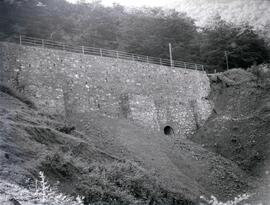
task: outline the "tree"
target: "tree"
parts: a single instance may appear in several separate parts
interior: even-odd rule
[[[122,49],[131,52],[146,55],[165,58],[169,58],[168,45],[171,42],[173,46],[173,55],[174,59],[181,59],[190,60],[190,46],[197,32],[193,20],[185,15],[174,10],[169,10],[165,11],[159,8],[146,8],[143,10],[135,10],[131,13],[127,13],[124,19],[122,19],[120,26],[120,44]]]
[[[173,59],[182,59],[188,61],[198,61],[198,47],[194,39],[198,34],[193,20],[185,15],[174,10],[164,10],[160,8],[143,8],[126,11],[124,7],[116,4],[112,7],[105,7],[98,0],[88,4],[82,1],[77,4],[70,4],[64,0],[54,0],[48,1],[44,0],[34,1],[26,1],[14,0],[13,3],[0,2],[0,18],[5,18],[7,21],[0,22],[0,26],[8,33],[19,33],[35,37],[66,42],[70,44],[82,45],[110,49],[116,49],[139,54],[164,58],[169,58],[168,45],[171,42],[173,46]]]
[[[259,64],[267,61],[269,58],[266,42],[254,31],[252,27],[246,24],[243,24],[239,26],[224,21],[216,18],[216,21],[213,21],[213,24],[203,29],[202,34],[202,42],[201,47],[202,59],[208,66],[209,71],[213,71],[215,69],[218,71],[224,71],[226,68],[226,61],[224,53],[227,52],[228,56],[229,67],[232,68],[242,67],[243,68],[247,68],[254,64]]]

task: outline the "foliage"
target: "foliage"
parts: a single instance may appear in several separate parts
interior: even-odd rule
[[[88,203],[93,204],[97,203],[114,205],[127,204],[163,204],[161,205],[171,204],[175,201],[182,204],[193,204],[188,200],[186,200],[183,196],[170,193],[162,188],[156,174],[150,171],[145,170],[135,163],[127,161],[125,162],[115,162],[106,164],[102,163],[93,163],[89,168],[89,173],[87,181],[83,182],[84,186],[81,186],[81,192],[85,197],[85,202]]]
[[[57,186],[51,186],[47,181],[42,171],[41,173],[40,171],[38,180],[36,180],[36,185],[35,189],[30,188],[26,189],[19,185],[10,183],[0,178],[0,204],[16,204],[21,203],[19,204],[36,205],[83,205],[83,198],[79,196],[75,197],[72,197],[59,192]]]
[[[22,188],[17,185],[13,185],[8,183],[4,183],[0,179],[0,191],[4,190],[5,196],[0,198],[0,202],[9,200],[9,198],[14,198],[19,201],[23,201],[30,205],[34,204],[45,205],[53,204],[58,205],[81,205],[85,204],[94,205],[144,205],[148,204],[165,205],[174,204],[191,205],[195,204],[189,200],[186,200],[182,195],[169,192],[161,188],[157,181],[158,179],[154,177],[154,173],[151,173],[143,169],[134,163],[130,162],[115,162],[111,163],[92,163],[89,169],[89,177],[86,181],[82,179],[74,183],[75,187],[77,183],[81,185],[75,190],[80,192],[83,197],[78,196],[75,198],[59,192],[58,186],[62,186],[59,184],[51,186],[46,179],[43,172],[39,172],[39,177],[36,181],[35,189],[28,190]]]
[[[240,195],[234,198],[234,200],[232,200],[225,202],[217,201],[219,200],[215,197],[213,196],[212,195],[210,200],[209,200],[202,196],[201,195],[201,199],[207,203],[207,204],[212,205],[238,205],[242,202],[244,202],[251,197],[249,196],[251,195],[245,194],[241,195]],[[245,203],[245,205],[250,205],[246,203]]]
[[[0,22],[1,32],[11,36],[18,33],[41,38],[67,42],[71,44],[122,50],[134,53],[156,57],[169,58],[168,43],[172,44],[173,59],[206,64],[211,73],[213,70],[222,71],[226,70],[226,62],[224,52],[228,52],[229,66],[231,68],[241,67],[246,68],[256,63],[259,64],[270,60],[269,53],[270,50],[265,41],[255,32],[253,28],[247,24],[237,24],[229,23],[221,19],[219,15],[210,20],[210,24],[200,30],[196,26],[193,19],[182,13],[173,9],[169,10],[158,8],[153,8],[127,9],[121,5],[115,4],[111,7],[105,7],[98,1],[93,1],[91,4],[81,0],[79,4],[71,4],[63,0],[50,0],[30,1],[6,0],[0,2]],[[265,28],[270,27],[266,23]]]
[[[150,56],[167,58],[169,57],[168,44],[172,42],[173,50],[173,58],[189,61],[199,60],[197,53],[198,49],[193,46],[194,44],[193,40],[197,34],[196,27],[193,20],[186,15],[175,10],[164,10],[160,8],[150,8],[127,10],[123,7],[116,4],[112,7],[105,7],[97,1],[90,3],[70,4],[63,0],[50,0],[52,1],[41,0],[42,6],[37,6],[37,1],[29,1],[23,2],[16,0],[11,3],[0,2],[0,16],[0,25],[2,32],[11,34],[19,33],[36,37],[61,41],[66,41],[73,44],[98,47],[110,49],[116,49]]]
[[[76,198],[71,197],[60,192],[58,190],[57,186],[51,186],[47,181],[43,172],[39,172],[39,178],[36,182],[36,186],[35,190],[31,190],[25,189],[17,185],[8,183],[0,179],[0,186],[1,190],[4,195],[0,197],[0,203],[4,202],[11,201],[11,199],[15,199],[20,202],[25,202],[30,205],[34,204],[43,205],[47,205],[51,204],[58,205],[81,205],[85,204],[94,205],[131,204],[143,205],[148,204],[160,204],[164,205],[169,204],[188,204],[190,205],[195,203],[183,201],[163,201],[160,203],[154,199],[142,201],[140,200],[135,200],[127,202],[120,202],[116,200],[109,202],[104,201],[105,191],[102,196],[101,194],[99,200],[90,200],[88,199],[83,201],[84,197],[77,196]],[[226,202],[222,202],[212,195],[210,199],[201,196],[197,204],[212,205],[241,205],[239,204],[251,205],[246,201],[250,199],[251,195],[247,194],[243,194],[236,197],[232,200]],[[116,177],[120,179],[114,180],[116,181],[121,180],[123,172],[129,171],[133,172],[133,168],[129,166],[136,166],[131,164],[123,166],[119,166],[119,164],[115,164],[109,167],[110,171],[111,169],[112,178]],[[106,177],[106,171],[102,170],[102,175],[98,174],[101,178],[95,178],[95,184],[97,181],[102,182],[104,186],[110,186],[108,177]],[[128,186],[131,186],[129,182],[136,181],[136,179],[132,177],[129,180],[127,176],[122,182],[127,184],[124,188],[128,189]],[[136,185],[139,192],[143,193],[145,190],[140,190],[141,186],[143,187],[145,185],[140,185],[140,183],[144,184],[144,182],[142,181]],[[94,165],[96,172],[99,168],[99,173],[101,167],[98,168]],[[120,194],[118,198],[122,197]],[[153,191],[157,191],[155,188]],[[125,195],[129,192],[127,191]]]
[[[226,22],[218,16],[214,19],[213,24],[203,29],[202,43],[201,46],[202,59],[206,64],[210,66],[210,69],[216,69],[220,71],[226,70],[227,64],[226,66],[225,51],[228,55],[228,60],[229,68],[247,68],[254,64],[261,64],[269,59],[267,47],[265,41],[256,34],[251,26],[245,24],[241,26],[237,26],[231,23]]]
[[[177,59],[194,60],[191,55],[192,51],[191,46],[192,41],[197,32],[193,20],[184,14],[180,13],[175,10],[165,11],[159,8],[155,8],[151,9],[138,10],[135,10],[131,13],[126,15],[125,20],[121,22],[120,27],[121,38],[121,42],[120,47],[127,51],[141,54],[145,55],[154,56],[165,58],[169,58],[168,49],[168,42],[172,43],[173,47],[173,58]]]
[[[39,180],[36,181],[36,189],[34,194],[37,198],[37,199],[41,200],[42,204],[51,204],[51,203],[59,205],[83,205],[83,198],[82,198],[79,196],[77,196],[74,200],[74,198],[63,194],[59,192],[58,193],[57,187],[53,187],[49,185],[49,184],[45,178],[45,176],[43,172],[39,172]]]

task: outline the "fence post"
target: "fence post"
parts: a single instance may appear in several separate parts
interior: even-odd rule
[[[100,50],[100,56],[102,57],[103,56],[101,47],[99,50]]]
[[[189,68],[190,69],[194,69],[195,66],[195,70],[203,71],[208,72],[205,70],[205,66],[201,64],[189,63],[187,63],[182,61],[180,61],[184,63],[184,67],[185,69]],[[118,60],[120,56],[119,51],[113,51],[104,49],[105,53],[103,53],[102,48],[99,48],[100,56],[103,57],[103,55],[107,56],[111,56],[111,54],[114,58],[116,53],[116,57]],[[34,46],[40,46],[40,40],[42,48],[45,48],[46,44],[46,40],[42,39],[31,39],[33,40],[28,43],[32,42]],[[125,59],[129,59],[130,55],[131,55],[133,61],[143,61],[145,58],[135,55],[137,54],[124,53],[124,56],[122,57],[129,57]],[[61,50],[61,45],[62,43],[62,48],[65,52],[67,50],[71,51],[74,49],[67,47],[66,49],[66,47],[65,43],[61,42],[59,42],[57,44],[59,50],[59,46]],[[173,67],[177,66],[182,66],[183,64],[179,64],[171,58],[170,61],[170,66]],[[22,45],[23,45],[23,37],[20,33],[19,35],[19,44]],[[164,62],[162,58],[159,58],[159,63],[161,66]],[[85,46],[81,46],[82,52],[84,55],[85,53]],[[149,59],[149,56],[146,56],[146,62],[149,64],[151,59]],[[156,60],[152,59],[151,63],[154,64],[158,63]],[[164,65],[169,66],[167,60],[165,60],[165,64]],[[95,55],[97,50],[95,47]],[[49,46],[48,42],[47,41],[47,46]],[[115,54],[112,53],[110,52],[114,52]],[[106,51],[108,52],[106,55]],[[194,65],[194,67],[191,66]]]
[[[170,61],[170,66],[173,67],[173,63],[172,54],[172,47],[171,43],[169,43],[169,47]]]
[[[22,45],[22,37],[20,33],[19,38],[20,45]]]

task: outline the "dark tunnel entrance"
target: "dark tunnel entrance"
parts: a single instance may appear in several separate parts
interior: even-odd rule
[[[164,129],[164,134],[167,135],[173,135],[174,133],[174,132],[173,128],[169,126],[165,126]]]

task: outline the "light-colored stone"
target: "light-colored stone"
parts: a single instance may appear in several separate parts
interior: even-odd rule
[[[82,55],[75,53],[40,48],[27,46],[21,46],[9,43],[0,43],[0,77],[2,81],[12,81],[17,80],[19,84],[24,85],[28,95],[35,101],[39,108],[46,112],[60,113],[69,112],[88,112],[94,110],[113,118],[124,117],[142,126],[153,129],[159,129],[163,132],[164,127],[169,125],[174,129],[175,137],[180,137],[185,138],[194,133],[198,124],[201,126],[211,113],[212,107],[209,101],[207,100],[210,90],[209,80],[206,74],[203,72],[178,68],[172,69],[173,68],[163,66],[117,59],[87,55]],[[121,98],[124,94],[125,98]],[[64,108],[68,105],[68,109]]]

